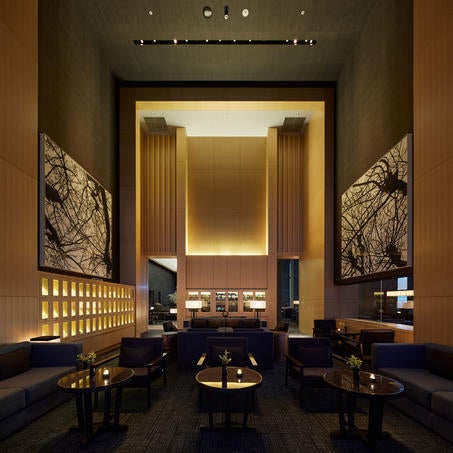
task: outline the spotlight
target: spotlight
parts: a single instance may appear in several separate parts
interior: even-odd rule
[[[224,19],[227,20],[229,19],[229,10],[228,6],[225,6],[224,9]]]
[[[211,7],[205,6],[202,11],[203,15],[206,19],[209,19],[212,15],[212,9],[210,8]]]

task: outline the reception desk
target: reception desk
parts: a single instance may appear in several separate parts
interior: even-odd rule
[[[362,319],[354,318],[340,318],[336,320],[337,328],[341,328],[344,324],[348,333],[359,332],[363,329],[373,329],[386,328],[393,329],[395,332],[395,336],[394,343],[413,343],[413,326],[411,325],[400,324]]]

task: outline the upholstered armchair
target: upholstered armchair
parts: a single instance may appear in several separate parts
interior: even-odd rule
[[[354,355],[360,358],[364,361],[364,368],[367,369],[371,367],[371,345],[374,343],[393,343],[394,341],[395,331],[391,329],[362,329],[360,332],[360,336],[358,340],[345,336],[341,336],[343,354],[346,356]]]
[[[288,377],[295,378],[299,383],[299,396],[300,406],[303,407],[304,387],[324,387],[323,374],[333,368],[333,360],[332,356],[331,343],[329,338],[293,337],[288,338],[288,352],[286,355],[285,380],[285,387],[288,383]]]
[[[197,364],[199,368],[207,366],[221,366],[219,355],[224,354],[226,348],[230,354],[231,360],[228,366],[249,367],[257,368],[258,364],[252,354],[248,352],[248,337],[237,337],[227,336],[223,337],[217,336],[215,337],[206,337],[206,352],[202,354]]]
[[[335,319],[315,319],[314,322],[313,333],[313,337],[326,337],[331,339],[335,336],[337,332],[336,321]]]
[[[133,379],[125,386],[143,388],[147,388],[147,407],[149,408],[151,404],[151,382],[163,376],[164,386],[167,382],[166,369],[166,354],[162,348],[162,338],[158,337],[142,337],[138,338],[132,337],[123,337],[121,340],[118,365],[134,369],[135,375]]]

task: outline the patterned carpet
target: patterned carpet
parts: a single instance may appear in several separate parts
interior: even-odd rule
[[[65,452],[154,452],[161,453],[200,452],[274,453],[292,452],[365,452],[370,451],[362,440],[332,440],[329,433],[339,428],[333,391],[326,389],[312,389],[307,392],[306,409],[298,407],[297,384],[292,380],[286,389],[283,384],[283,362],[278,362],[273,370],[264,370],[262,386],[257,390],[255,411],[249,417],[249,426],[256,428],[256,432],[231,431],[227,433],[216,431],[212,432],[200,431],[200,427],[208,423],[207,413],[199,407],[199,392],[194,380],[194,373],[179,371],[175,363],[170,362],[168,384],[165,388],[160,380],[154,386],[152,408],[146,411],[146,399],[144,389],[124,389],[121,422],[128,425],[128,431],[123,433],[98,433],[86,447],[80,447],[80,434],[68,431],[69,426],[77,424],[74,400],[65,403],[6,440],[0,443],[0,452]],[[399,412],[387,404],[384,416],[384,430],[393,434],[391,439],[378,441],[375,452],[453,452],[453,446],[443,439]],[[355,424],[364,429],[367,423],[366,407],[361,402]],[[221,413],[215,416],[215,422],[221,422]],[[98,412],[94,417],[100,419],[102,414]],[[235,415],[234,419],[240,421],[240,415]]]

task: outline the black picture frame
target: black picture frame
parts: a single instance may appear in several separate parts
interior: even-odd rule
[[[112,251],[112,198],[110,193],[92,176],[45,133],[40,133],[39,138],[39,269],[106,280],[111,280],[113,268]]]
[[[407,134],[393,147],[373,165],[341,195],[339,215],[337,227],[335,284],[343,284],[370,281],[412,274],[413,186],[413,134]]]

